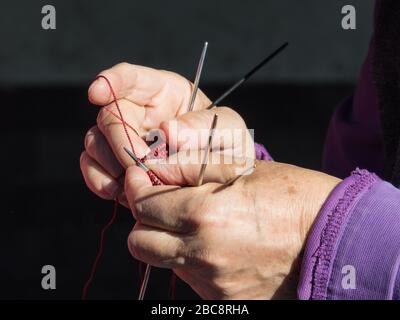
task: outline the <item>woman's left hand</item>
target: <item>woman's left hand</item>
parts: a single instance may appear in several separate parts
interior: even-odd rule
[[[275,162],[258,161],[253,173],[239,178],[229,186],[223,183],[237,175],[237,170],[231,165],[211,165],[207,167],[204,183],[201,187],[153,186],[145,172],[136,166],[129,167],[126,173],[125,192],[133,213],[138,221],[130,235],[128,241],[131,254],[138,259],[155,266],[173,269],[176,274],[187,283],[204,299],[250,299],[295,298],[299,272],[299,257],[312,224],[322,205],[334,187],[339,183],[339,179],[314,171]],[[194,185],[199,169],[199,165],[188,165],[148,164],[167,184],[169,179],[179,181],[179,185]]]

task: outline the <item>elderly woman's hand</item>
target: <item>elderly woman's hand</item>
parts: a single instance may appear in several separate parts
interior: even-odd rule
[[[317,172],[274,162],[258,161],[253,174],[242,176],[229,185],[222,184],[238,173],[234,165],[208,165],[203,186],[197,187],[163,186],[153,186],[143,170],[135,166],[129,167],[126,174],[125,190],[131,209],[138,221],[128,239],[130,251],[134,257],[155,266],[173,269],[176,274],[193,288],[204,299],[249,299],[294,298],[297,284],[300,258],[299,257],[309,230],[323,203],[339,180],[333,177]],[[161,164],[150,164],[151,168],[167,182],[177,182],[181,185],[194,185],[199,171],[199,165]]]
[[[245,139],[233,140],[225,139],[223,148],[229,153],[254,159],[254,144],[247,130],[246,125],[242,118],[233,110],[225,107],[217,110],[204,110],[211,102],[202,91],[198,91],[193,112],[187,113],[192,87],[191,82],[176,73],[123,63],[99,73],[109,80],[116,94],[124,119],[129,125],[128,129],[137,157],[143,157],[148,151],[148,146],[145,142],[146,135],[153,130],[160,129],[165,136],[166,141],[179,151],[181,149],[201,149],[205,147],[206,140],[198,139],[197,133],[201,128],[207,135],[215,112],[219,114],[218,129],[226,128],[229,135],[233,128],[244,134]],[[125,170],[128,166],[134,164],[133,160],[127,155],[123,148],[130,148],[130,144],[125,133],[115,104],[109,86],[104,78],[99,78],[92,83],[89,89],[89,100],[94,104],[101,106],[97,119],[97,124],[88,131],[85,138],[85,150],[82,154],[80,160],[81,170],[88,188],[104,199],[113,199],[123,191],[123,182]],[[123,204],[127,205],[124,197],[120,198]],[[189,129],[189,137],[183,133]]]

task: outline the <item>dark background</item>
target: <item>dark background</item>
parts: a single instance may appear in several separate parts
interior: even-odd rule
[[[98,72],[122,61],[176,71],[192,80],[203,42],[210,42],[201,88],[213,99],[267,53],[285,41],[290,41],[290,47],[281,55],[225,101],[244,117],[249,127],[255,129],[255,140],[264,143],[276,160],[318,169],[327,125],[335,106],[353,91],[359,69],[367,50],[372,24],[373,2],[364,0],[340,1],[295,0],[205,1],[36,1],[21,1],[1,1],[0,8],[0,95],[2,115],[0,127],[2,144],[1,161],[1,195],[2,205],[0,227],[0,299],[79,299],[97,249],[100,229],[110,219],[113,204],[97,198],[86,189],[80,174],[79,159],[86,130],[94,124],[98,109],[87,102],[87,87]],[[136,299],[139,281],[137,264],[128,254],[126,238],[133,224],[132,216],[126,209],[122,209],[106,237],[105,251],[89,293],[91,299]],[[167,270],[156,270],[151,278],[147,298],[167,298],[169,274]],[[350,3],[357,8],[357,30],[346,31],[341,28],[341,7]],[[41,30],[41,7],[46,4],[55,5],[57,12],[57,30]],[[41,267],[46,264],[55,265],[57,272],[57,289],[45,291],[41,287]],[[197,298],[181,281],[177,293],[177,299]]]

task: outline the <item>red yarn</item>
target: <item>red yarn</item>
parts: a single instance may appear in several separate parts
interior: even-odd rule
[[[101,231],[99,249],[92,267],[89,277],[85,283],[82,292],[82,300],[86,300],[87,296],[87,292],[90,285],[92,281],[97,268],[98,263],[103,253],[104,237],[106,230],[111,226],[115,219],[117,215],[117,211],[119,203],[118,198],[116,198],[115,201],[113,213],[111,219]],[[128,127],[132,130],[140,137],[137,131],[128,123],[124,120],[123,115],[119,106],[118,102],[117,97],[109,80],[104,75],[100,75],[95,79],[102,78],[107,82],[109,87],[119,114],[119,116],[107,107],[104,109],[112,114],[122,122],[124,130],[130,145],[132,151],[135,153],[133,145],[127,129]],[[163,143],[152,149],[149,155],[145,156],[141,161],[145,161],[146,159],[163,158],[168,158],[168,150],[167,145]],[[147,173],[153,185],[162,185],[164,184],[158,176],[151,170],[147,172]],[[171,297],[175,298],[175,287],[176,277],[174,273],[171,279],[171,288],[170,286]],[[141,271],[143,265],[142,262],[139,266]],[[142,282],[143,280],[142,272],[140,272]]]
[[[125,133],[130,144],[131,150],[135,153],[134,149],[133,144],[129,135],[127,128],[126,122],[125,122],[121,111],[119,105],[117,98],[117,97],[109,80],[105,76],[101,75],[100,75],[95,79],[102,78],[107,82],[114,100],[113,102],[114,102],[117,108],[120,118],[120,119],[122,122]],[[137,134],[136,130],[135,131]]]
[[[151,152],[141,160],[144,161],[154,159],[164,159],[168,157],[168,153],[167,146],[165,143],[164,143],[157,145],[155,148],[151,149]],[[162,181],[153,171],[149,170],[147,173],[153,185],[161,185],[165,184]]]
[[[128,123],[124,121],[114,112],[107,107],[104,107],[105,110],[113,115],[122,122],[125,123],[126,126],[132,130],[139,136],[139,135],[136,129],[135,129]]]
[[[175,300],[176,296],[176,286],[177,278],[176,274],[172,271],[172,274],[170,280],[170,285],[169,292],[170,298],[171,300]]]
[[[114,204],[113,212],[112,216],[110,220],[103,228],[101,232],[99,244],[99,249],[93,264],[91,270],[89,277],[85,283],[82,292],[82,300],[86,300],[87,296],[87,292],[90,285],[92,281],[97,268],[98,263],[103,253],[104,241],[104,237],[106,232],[111,225],[112,225],[116,218],[118,210],[118,207],[119,203],[118,198],[116,198]]]

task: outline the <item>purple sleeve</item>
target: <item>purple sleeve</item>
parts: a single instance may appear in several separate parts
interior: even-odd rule
[[[256,159],[259,160],[265,160],[269,161],[273,160],[272,158],[264,146],[260,144],[255,143]]]
[[[363,65],[359,78],[358,85],[353,96],[348,98],[338,107],[333,116],[328,130],[323,157],[323,171],[329,174],[342,178],[349,176],[352,170],[358,167],[366,169],[376,173],[381,176],[383,169],[384,156],[383,147],[383,135],[381,129],[377,93],[377,90],[373,82],[372,69],[372,61],[374,53],[374,44],[372,39],[368,55]]]
[[[400,277],[399,273],[400,257],[400,191],[388,183],[381,180],[375,175],[365,170],[357,170],[352,175],[339,184],[333,191],[322,208],[310,232],[304,253],[302,268],[298,290],[298,298],[303,299],[400,299]]]

